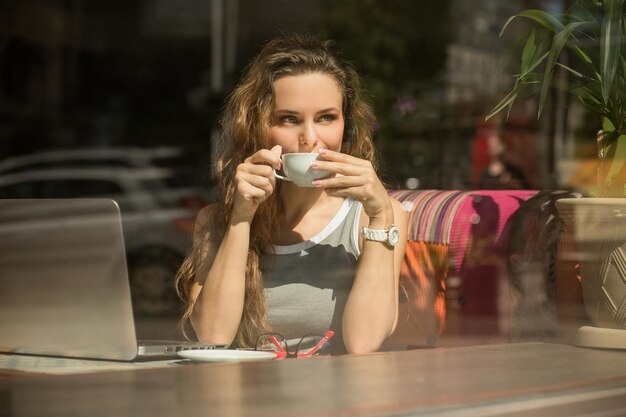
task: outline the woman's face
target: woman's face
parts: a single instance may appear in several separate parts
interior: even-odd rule
[[[272,145],[281,145],[284,153],[305,152],[317,152],[321,147],[340,152],[344,129],[344,119],[342,111],[343,97],[341,89],[333,77],[322,73],[309,73],[283,77],[273,83],[275,97],[271,120],[271,131]]]

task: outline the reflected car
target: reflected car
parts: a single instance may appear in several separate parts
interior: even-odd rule
[[[7,158],[0,161],[0,175],[42,169],[111,167],[128,168],[166,168],[174,170],[174,174],[162,180],[170,187],[187,187],[191,185],[202,186],[206,199],[213,199],[212,188],[204,185],[209,183],[208,164],[199,163],[196,157],[192,156],[181,147],[169,146],[147,147],[128,147],[71,148],[45,151]]]
[[[206,201],[195,188],[176,188],[167,186],[167,179],[173,175],[172,170],[159,168],[132,169],[113,167],[103,167],[89,168],[85,167],[30,170],[0,175],[0,199],[25,198],[111,198],[120,205],[135,314],[177,314],[180,307],[173,287],[175,273],[191,246],[193,225],[198,210],[205,205]]]
[[[176,147],[155,147],[149,148],[127,147],[112,147],[108,148],[77,148],[46,151],[8,158],[0,161],[0,174],[5,174],[37,169],[92,167],[98,166],[128,168],[139,168],[173,166],[176,160],[184,155],[183,149]]]

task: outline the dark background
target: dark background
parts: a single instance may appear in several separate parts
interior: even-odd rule
[[[559,0],[441,0],[436,2],[397,0],[347,0],[339,2],[326,0],[186,0],[174,2],[165,0],[121,1],[68,0],[62,1],[25,0],[0,2],[0,159],[42,150],[81,147],[176,145],[188,150],[190,164],[204,172],[196,178],[200,182],[209,177],[211,138],[222,103],[249,58],[256,53],[263,42],[282,31],[305,30],[334,38],[362,74],[379,118],[375,140],[383,155],[385,180],[393,187],[406,187],[408,178],[416,179],[420,188],[471,188],[472,164],[472,142],[479,133],[485,114],[508,89],[512,76],[497,66],[506,45],[525,29],[520,24],[500,39],[499,32],[507,18],[519,10],[533,6],[559,9],[567,2]],[[546,188],[560,182],[554,136],[564,128],[562,119],[548,114],[540,124],[534,120],[532,103],[518,105],[505,126],[509,160],[521,167],[535,188]]]

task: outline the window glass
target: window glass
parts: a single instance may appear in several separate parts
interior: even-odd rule
[[[0,198],[5,199],[28,198],[40,198],[40,195],[38,191],[40,188],[40,182],[25,182],[21,183],[12,184],[5,186],[0,186]]]
[[[63,168],[94,167],[133,167],[128,161],[117,159],[99,159],[95,158],[93,159],[73,159],[49,161],[43,161],[32,163],[30,163],[3,171],[2,174],[6,174],[34,170],[46,169]]]
[[[88,179],[67,179],[65,180],[41,180],[29,181],[8,185],[0,188],[0,198],[10,199],[15,198],[85,198],[94,197],[111,198],[117,201],[120,206],[123,210],[128,211],[133,207],[128,197],[125,193],[122,187],[112,181]]]
[[[41,182],[40,198],[82,198],[89,197],[110,196],[122,193],[122,189],[113,182],[100,180],[74,180],[50,181]]]

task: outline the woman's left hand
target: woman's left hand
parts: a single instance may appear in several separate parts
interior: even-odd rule
[[[387,219],[393,212],[388,194],[384,186],[378,177],[372,165],[369,161],[331,150],[321,149],[320,153],[324,159],[315,161],[312,165],[314,168],[336,174],[335,177],[314,181],[314,185],[324,189],[329,195],[346,197],[350,197],[362,203],[366,214],[371,219]]]

